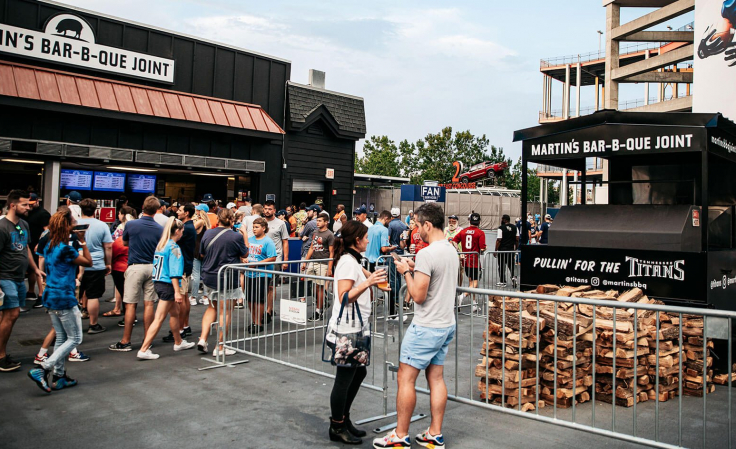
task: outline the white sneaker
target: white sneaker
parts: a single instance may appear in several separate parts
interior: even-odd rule
[[[199,301],[200,304],[205,305],[209,305],[209,300],[206,296],[202,296]]]
[[[474,313],[475,313],[479,311],[479,308],[477,304],[475,303],[474,302],[471,309],[473,314]]]
[[[406,323],[407,319],[408,321],[408,317],[407,315],[403,315],[403,318],[402,322],[405,323]]]
[[[228,348],[224,348],[224,354],[227,356],[235,355],[236,353],[236,351]],[[221,354],[220,350],[216,347],[213,351],[213,357],[216,357]]]
[[[159,354],[153,354],[150,348],[145,351],[138,350],[137,357],[141,359],[150,360],[154,360],[160,358]]]
[[[182,340],[182,343],[178,345],[176,343],[173,347],[174,351],[176,352],[185,350],[193,348],[196,344],[193,342],[187,342],[186,340]]]
[[[198,344],[197,342],[197,347],[199,351],[203,353],[207,353],[208,351],[208,346],[207,342],[203,340],[199,340]]]
[[[507,284],[504,282],[497,282],[495,285],[498,287],[505,287]]]
[[[189,296],[189,301],[191,306],[196,306],[197,304],[197,299],[195,297],[191,296]]]
[[[457,303],[458,305],[462,305],[463,302],[468,295],[466,293],[462,293],[457,296]]]

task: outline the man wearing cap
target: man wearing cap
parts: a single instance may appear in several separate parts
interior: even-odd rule
[[[391,220],[388,224],[389,240],[389,244],[393,249],[390,251],[400,255],[404,255],[404,249],[406,245],[405,232],[408,231],[408,226],[400,219],[400,210],[397,206],[390,210],[391,216]],[[392,298],[392,304],[398,302],[399,293],[402,283],[402,277],[396,271],[393,257],[388,257],[389,272],[389,279],[391,290],[390,295]]]
[[[217,213],[219,209],[217,203],[212,194],[206,193],[202,199],[202,203],[204,203],[208,206],[209,210],[207,214],[210,221],[210,228],[213,229],[218,226],[218,222]]]
[[[159,204],[160,204],[159,208],[153,218],[156,223],[163,227],[167,224],[168,218],[164,212],[166,211],[169,206],[169,203],[162,199],[159,199]]]
[[[365,225],[370,229],[370,227],[374,224],[369,220],[367,218],[367,211],[365,206],[362,206],[354,210],[354,218],[359,221]]]
[[[79,204],[82,200],[82,196],[79,192],[75,191],[71,191],[69,194],[64,197],[66,200],[66,204],[71,211],[74,218],[78,221],[82,216],[81,209]]]
[[[538,239],[540,244],[547,244],[548,242],[549,229],[553,220],[550,214],[546,214],[544,219],[544,223],[540,224],[538,235]]]
[[[470,288],[477,288],[481,271],[480,254],[486,250],[486,246],[485,233],[478,227],[481,220],[481,216],[473,211],[469,218],[470,225],[456,234],[452,241],[453,242],[460,245],[461,252],[470,253],[464,255],[463,263],[466,276],[468,277]],[[459,296],[459,305],[467,294]],[[472,311],[476,311],[477,307],[474,300]]]
[[[304,259],[310,247],[309,241],[310,242],[313,234],[318,228],[316,219],[321,210],[316,204],[306,208],[306,212],[308,221],[304,225],[302,231],[299,235],[303,242],[301,252],[301,259]]]
[[[494,256],[498,258],[499,281],[495,284],[499,287],[505,287],[507,284],[507,269],[510,271],[513,283],[517,282],[514,273],[514,255],[512,252],[518,248],[519,236],[516,226],[511,224],[509,215],[502,215],[501,225],[498,229]]]
[[[459,220],[457,215],[454,214],[448,217],[448,226],[444,230],[444,234],[448,241],[452,243],[457,246],[458,250],[460,250],[460,245],[453,242],[452,241],[457,234],[464,228],[458,225],[458,220]]]
[[[49,224],[51,214],[40,205],[41,200],[36,193],[30,193],[30,199],[29,204],[31,208],[28,213],[26,220],[29,226],[29,246],[32,250],[33,257],[36,264],[38,264],[38,256],[34,250],[39,241],[42,234]],[[43,303],[39,300],[35,292],[36,280],[36,274],[28,273],[28,281],[29,287],[26,296],[27,299],[37,299],[33,307],[38,308],[43,307]]]

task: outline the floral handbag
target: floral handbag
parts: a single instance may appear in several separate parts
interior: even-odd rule
[[[370,365],[371,336],[371,322],[364,323],[361,315],[360,308],[352,303],[352,326],[347,327],[350,323],[350,313],[346,314],[345,321],[341,327],[345,306],[349,301],[347,291],[343,296],[338,317],[335,324],[329,323],[326,329],[323,344],[323,351],[322,360],[338,367],[362,367]],[[358,320],[355,319],[356,311]]]

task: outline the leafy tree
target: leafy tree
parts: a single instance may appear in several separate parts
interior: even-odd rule
[[[395,143],[386,136],[371,136],[369,140],[365,142],[363,149],[364,156],[361,158],[356,157],[355,171],[358,173],[398,177],[401,173],[399,151]]]

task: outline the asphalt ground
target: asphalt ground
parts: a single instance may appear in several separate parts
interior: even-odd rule
[[[157,341],[153,351],[162,355],[155,361],[140,361],[135,356],[142,339],[142,325],[136,327],[133,338],[134,350],[125,354],[109,351],[106,347],[120,338],[123,330],[116,325],[118,318],[100,318],[100,322],[109,329],[102,334],[86,335],[80,349],[92,358],[86,363],[67,363],[68,374],[79,381],[79,386],[45,395],[26,375],[43,338],[51,325],[45,309],[33,309],[19,318],[7,351],[24,364],[19,372],[0,374],[0,435],[2,448],[53,447],[171,448],[190,447],[341,447],[327,439],[331,378],[241,353],[226,360],[230,362],[248,359],[248,363],[202,371],[198,368],[212,366],[211,357],[192,350],[174,353],[171,345]],[[627,448],[639,445],[451,401],[448,406],[443,429],[448,447],[477,448],[559,447],[576,448]],[[319,329],[277,339],[274,332],[289,326],[275,320],[269,345],[262,338],[263,351],[245,347],[247,339],[238,344],[246,350],[329,373],[332,369],[319,361]],[[451,394],[456,384],[461,396],[473,397],[472,373],[477,359],[469,338],[480,330],[482,319],[459,314],[458,377],[454,377],[455,348],[451,347],[446,370]],[[725,391],[722,386],[708,398],[709,422],[707,447],[725,447]],[[687,447],[702,447],[700,398],[684,398],[686,413],[683,425]],[[353,405],[353,421],[383,414],[383,393],[364,388]],[[660,411],[660,435],[667,435],[666,441],[676,443],[677,401],[669,401]],[[388,361],[397,358],[398,323],[379,323],[375,331],[386,336]],[[653,435],[653,402],[639,405],[637,415],[639,436]],[[375,358],[367,382],[382,385],[383,338],[374,339]],[[611,429],[611,405],[598,402],[596,406],[596,425]],[[631,409],[616,408],[617,431],[627,431],[631,424]],[[575,422],[590,423],[591,403],[578,405]],[[204,306],[192,307],[192,328],[197,336]],[[395,381],[388,375],[388,409],[394,406]],[[429,396],[418,394],[417,412],[429,411]],[[428,424],[427,419],[411,424],[412,435],[423,430]],[[389,418],[362,426],[368,430],[392,423]],[[570,409],[558,411],[558,419],[571,420]],[[551,406],[539,411],[541,415],[553,416]],[[112,303],[102,302],[101,311],[112,309]],[[370,447],[371,431],[361,447]],[[112,284],[108,281],[108,291],[103,300],[111,296]],[[472,344],[476,346],[480,340],[476,335]]]

